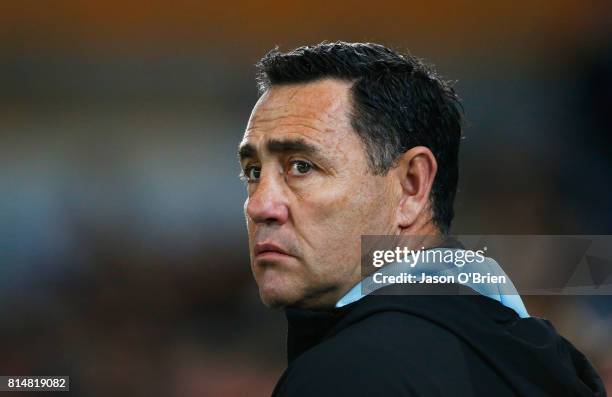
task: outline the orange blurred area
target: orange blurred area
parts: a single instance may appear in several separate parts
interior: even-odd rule
[[[92,0],[43,2],[31,1],[4,3],[0,15],[0,39],[3,45],[19,50],[24,48],[51,49],[87,54],[102,52],[107,55],[133,51],[137,53],[175,51],[197,52],[209,47],[233,46],[232,55],[257,55],[273,42],[283,46],[296,46],[306,42],[341,39],[348,41],[384,41],[390,44],[410,44],[420,49],[434,46],[438,51],[459,55],[459,51],[477,51],[485,47],[501,47],[506,50],[521,48],[527,54],[547,49],[551,44],[562,46],[584,35],[595,19],[601,18],[601,13],[608,11],[606,2],[594,2],[586,6],[580,3],[567,1],[517,3],[509,1],[490,2],[444,1],[434,3],[393,1],[373,3],[333,2],[316,1],[300,2],[266,1],[259,2],[237,1],[229,5],[219,2],[183,1],[170,3],[166,1],[130,2]]]

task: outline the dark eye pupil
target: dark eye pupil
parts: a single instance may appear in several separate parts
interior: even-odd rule
[[[297,168],[300,173],[304,173],[308,171],[310,169],[310,165],[308,163],[302,162],[298,162],[297,164]]]
[[[260,170],[255,168],[251,169],[251,177],[255,179],[259,179],[260,175]]]

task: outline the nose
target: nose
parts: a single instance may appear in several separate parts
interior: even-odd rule
[[[275,174],[271,171],[267,173],[262,172],[262,176],[245,202],[246,215],[255,223],[260,223],[271,224],[275,223],[282,224],[286,222],[289,216],[289,212],[284,183],[284,178],[279,173]]]

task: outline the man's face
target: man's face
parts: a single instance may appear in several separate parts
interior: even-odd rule
[[[274,86],[261,97],[253,110],[239,150],[241,165],[248,182],[248,195],[244,207],[248,231],[251,266],[263,302],[270,307],[296,306],[307,307],[322,307],[331,306],[360,279],[360,235],[365,234],[393,234],[397,188],[388,176],[375,176],[370,171],[362,142],[350,125],[350,83],[329,79],[297,85]]]

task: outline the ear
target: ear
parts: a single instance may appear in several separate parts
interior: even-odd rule
[[[437,170],[437,162],[433,154],[429,148],[422,146],[417,146],[404,153],[398,160],[395,170],[398,181],[401,187],[401,196],[397,211],[397,224],[400,229],[405,229],[410,227],[416,223],[418,219],[426,215],[429,220],[431,216],[430,195],[433,183]]]

